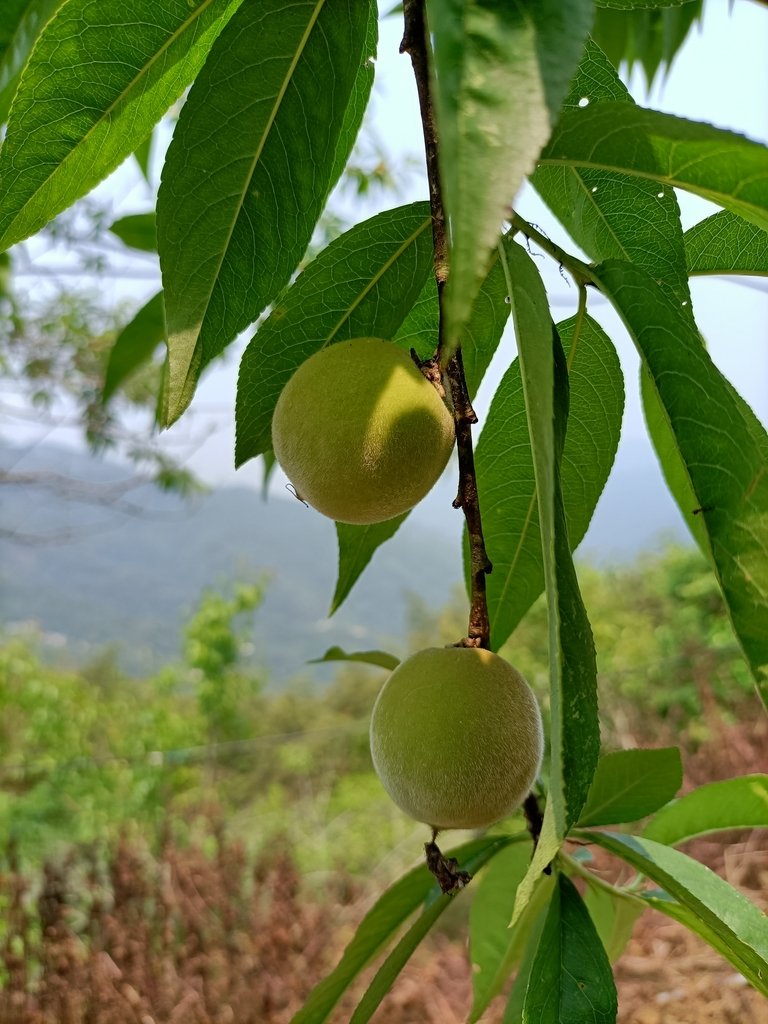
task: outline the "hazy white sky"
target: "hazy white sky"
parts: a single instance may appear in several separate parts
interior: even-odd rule
[[[642,74],[635,74],[629,84],[634,97],[641,104],[738,131],[768,143],[768,10],[749,0],[737,0],[732,6],[724,0],[708,0],[702,29],[692,35],[668,76],[647,95]],[[764,422],[768,422],[768,283],[763,279],[730,280],[703,278],[692,280],[694,308],[716,364],[744,395]],[[236,473],[233,467],[234,393],[242,342],[232,346],[226,359],[205,375],[189,414],[165,435],[165,442],[176,450],[186,448],[191,437],[198,440],[189,465],[210,483],[260,484],[261,468],[253,462]],[[421,156],[422,138],[410,61],[397,53],[402,29],[399,17],[382,21],[373,108],[375,131],[396,160],[408,155]],[[626,438],[640,438],[645,432],[637,394],[637,356],[613,310],[598,295],[589,307],[616,342],[627,374],[627,408],[623,432]],[[148,209],[150,199],[146,186],[139,181],[132,164],[127,164],[100,188],[101,194],[111,197],[118,214]],[[558,320],[575,311],[576,296],[549,259],[540,261]],[[516,204],[524,216],[540,225],[567,248],[574,248],[533,192],[526,187]],[[506,335],[476,404],[481,418],[500,375],[515,353],[511,329]],[[137,307],[157,289],[157,281],[107,282],[103,289],[109,299],[135,298]],[[681,196],[686,227],[715,209],[695,197]],[[427,190],[415,174],[397,200],[385,196],[383,207],[424,197]],[[46,431],[46,440],[76,443],[76,436],[68,431]],[[19,443],[34,441],[34,429],[19,429]],[[376,212],[370,207],[356,219]],[[282,482],[276,480],[276,490],[282,493]]]

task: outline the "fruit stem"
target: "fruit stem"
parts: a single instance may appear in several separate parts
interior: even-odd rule
[[[425,851],[427,867],[438,882],[442,892],[447,895],[453,895],[467,885],[471,880],[471,874],[459,868],[458,861],[454,858],[446,858],[436,843],[437,831],[433,828],[432,841],[425,844]]]
[[[446,364],[444,390],[449,392],[452,401],[459,465],[458,493],[452,507],[462,509],[466,519],[470,548],[471,601],[467,636],[457,646],[490,648],[490,624],[487,605],[486,577],[493,569],[485,548],[476,478],[471,427],[478,420],[469,398],[460,347]],[[443,293],[448,274],[448,242],[438,167],[438,143],[430,85],[428,54],[429,43],[424,13],[424,0],[404,0],[404,32],[399,51],[410,55],[417,88],[423,130],[432,222],[435,275],[438,298],[438,342],[435,356],[421,365],[422,372],[437,386],[433,377],[435,369],[440,367],[443,344]]]

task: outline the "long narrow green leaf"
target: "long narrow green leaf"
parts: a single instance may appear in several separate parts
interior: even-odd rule
[[[440,147],[440,172],[446,211],[451,224],[450,273],[445,295],[445,359],[456,349],[500,232],[504,214],[548,138],[581,53],[592,18],[592,4],[586,0],[519,0],[515,3],[490,4],[476,0],[427,0],[429,29],[434,42],[434,80]]]
[[[754,774],[712,783],[701,786],[661,809],[648,824],[643,833],[646,838],[669,845],[677,845],[697,836],[728,829],[741,828],[768,828],[768,774]]]
[[[661,193],[665,187],[677,187],[702,196],[763,228],[768,228],[768,148],[737,134],[622,102],[600,102],[563,115],[553,136],[539,159],[542,166],[573,166],[638,175],[659,183]]]
[[[153,354],[165,338],[165,325],[163,293],[159,292],[144,305],[118,335],[110,351],[102,392],[103,401],[108,401],[132,373],[151,358]]]
[[[320,253],[276,302],[270,314],[247,347],[241,363],[236,404],[236,462],[237,466],[271,447],[271,420],[281,389],[303,361],[328,343],[363,336],[393,337],[419,295],[432,268],[431,225],[428,203],[417,203],[381,213],[347,231]]]
[[[617,994],[609,961],[591,918],[576,888],[565,875],[560,874],[540,939],[524,1002],[521,1024],[614,1024],[617,1012]]]
[[[6,120],[19,80],[20,75],[31,54],[33,46],[45,25],[64,0],[4,0],[2,15],[0,19],[0,125]]]
[[[441,895],[435,898],[434,902],[428,903],[420,915],[399,941],[382,965],[351,1016],[349,1024],[367,1024],[378,1008],[412,954],[450,904],[451,896]]]
[[[700,922],[699,934],[713,945],[760,991],[768,995],[768,917],[738,891],[705,866],[673,848],[645,838],[611,833],[585,831],[578,835],[617,855],[660,886],[671,899],[658,898],[653,902],[655,907],[675,918],[675,901],[683,908],[690,927]]]
[[[586,802],[579,818],[579,825],[592,826],[636,821],[652,813],[674,798],[682,783],[682,764],[678,747],[628,750],[614,752],[603,755],[598,762]]]
[[[768,232],[727,211],[720,211],[695,225],[685,233],[684,239],[689,275],[713,274],[728,275],[768,275]]]
[[[326,1021],[338,1001],[360,972],[385,945],[403,923],[425,902],[430,906],[450,903],[451,897],[443,896],[426,866],[422,865],[408,873],[385,892],[364,918],[334,971],[316,986],[303,1006],[293,1018],[291,1024],[321,1024]],[[461,868],[472,873],[476,872],[496,854],[511,843],[525,840],[525,835],[511,836],[491,836],[475,840],[451,851],[449,855],[456,858]]]
[[[528,433],[519,363],[515,361],[504,375],[496,391],[477,444],[475,464],[482,505],[486,543],[495,568],[486,582],[493,648],[498,651],[544,588],[539,522],[532,456]],[[557,325],[568,360],[571,414],[567,429],[561,469],[562,488],[570,547],[574,551],[584,536],[611,469],[620,438],[624,398],[622,369],[612,342],[596,321],[587,316],[580,319],[574,317]],[[465,575],[468,568],[468,550],[465,542]]]
[[[635,266],[610,260],[595,269],[595,278],[620,314],[650,372],[698,500],[688,515],[699,514],[706,527],[714,564],[735,631],[765,701],[768,697],[768,440],[751,411],[714,366],[689,319],[648,274]]]
[[[533,176],[532,182],[581,248],[595,261],[618,258],[633,262],[647,270],[664,288],[668,289],[683,309],[690,314],[691,306],[684,239],[677,200],[673,189],[662,189],[652,180],[600,168],[566,165],[540,167]],[[663,410],[651,380],[644,373],[642,392],[647,425],[668,484],[680,508],[689,510],[697,506],[686,468],[680,459]],[[574,113],[585,103],[592,105],[618,100],[632,101],[629,94],[605,55],[594,43],[589,42],[564,108]],[[705,528],[697,519],[689,516],[688,521],[696,540],[705,554],[709,555]]]
[[[199,72],[212,43],[243,0],[165,0],[161,5],[152,0],[99,0],[68,0],[45,27],[36,44],[14,100],[4,144],[0,150],[0,180],[3,186],[0,201],[0,250],[38,231],[59,213],[92,188],[124,160]]]
[[[585,801],[599,755],[595,657],[591,631],[580,595],[570,550],[561,489],[560,469],[568,418],[568,376],[566,359],[550,318],[544,286],[531,257],[518,245],[500,251],[508,271],[508,282],[515,327],[535,477],[548,612],[549,636],[551,733],[550,737],[549,790],[541,835],[528,872],[517,891],[513,923],[518,919],[531,896],[537,877],[555,855]]]
[[[514,928],[508,927],[513,909],[517,885],[524,876],[531,856],[531,845],[526,843],[513,846],[497,855],[483,873],[474,892],[470,909],[470,954],[473,967],[472,977],[474,998],[469,1020],[471,1024],[482,1016],[492,999],[500,993],[513,970],[520,964],[531,939],[531,933],[538,918],[545,910],[550,901],[555,875],[541,875],[526,910]]]
[[[217,40],[186,101],[166,157],[158,199],[158,242],[165,294],[170,366],[170,419],[180,416],[191,389],[188,382],[260,314],[288,280],[303,256],[328,195],[356,137],[364,107],[355,96],[353,124],[346,117],[360,75],[371,91],[374,53],[365,52],[369,26],[376,16],[371,0],[262,0],[242,5]]]

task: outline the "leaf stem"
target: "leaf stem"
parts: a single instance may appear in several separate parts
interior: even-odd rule
[[[563,249],[514,211],[512,211],[509,219],[514,233],[520,232],[528,239],[532,240],[572,275],[577,285],[581,288],[588,284],[597,284],[592,267]]]
[[[614,885],[602,879],[593,872],[584,867],[577,859],[561,851],[558,855],[558,859],[566,866],[569,874],[575,874],[585,879],[587,883],[608,893],[615,898],[625,899],[646,910],[647,905],[643,899],[627,888]]]
[[[459,347],[444,369],[445,389],[452,401],[459,465],[458,494],[452,506],[462,509],[466,519],[470,548],[471,601],[467,635],[458,646],[490,648],[490,624],[487,605],[486,577],[493,569],[485,548],[477,486],[471,428],[478,419],[472,407]],[[432,219],[434,260],[439,312],[437,349],[433,358],[425,363],[422,369],[426,377],[435,383],[435,376],[439,376],[443,346],[443,294],[448,275],[448,239],[438,166],[438,142],[430,84],[428,52],[429,43],[424,11],[424,0],[404,0],[404,32],[399,51],[410,55],[418,93],[423,132]]]

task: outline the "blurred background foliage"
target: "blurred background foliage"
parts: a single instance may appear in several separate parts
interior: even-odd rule
[[[182,631],[179,660],[144,681],[122,675],[108,649],[79,668],[47,665],[31,639],[7,636],[0,646],[0,831],[15,840],[23,860],[36,861],[67,844],[107,840],[128,829],[155,846],[171,829],[178,841],[195,841],[198,821],[208,822],[212,813],[255,853],[280,838],[290,846],[302,871],[321,874],[342,864],[349,873],[365,873],[384,850],[394,873],[414,858],[424,829],[405,818],[388,800],[371,769],[366,724],[384,673],[364,665],[346,663],[323,689],[303,678],[274,691],[249,638],[265,590],[262,583],[205,591]],[[582,568],[583,589],[599,650],[599,686],[606,748],[676,743],[693,752],[722,726],[750,716],[757,700],[710,571],[694,550],[672,548],[623,568]],[[540,601],[522,623],[502,653],[522,671],[545,702],[547,676],[545,607]],[[458,591],[445,607],[434,610],[411,598],[409,649],[457,641],[466,615],[464,595]]]

